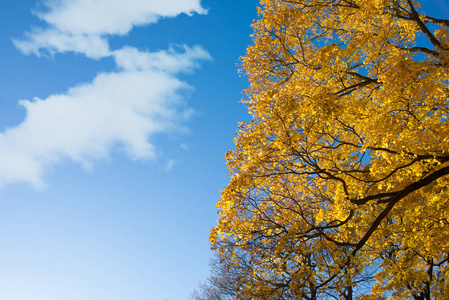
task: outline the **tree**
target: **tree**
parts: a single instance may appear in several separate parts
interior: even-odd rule
[[[232,256],[225,259],[217,254],[210,260],[209,266],[211,267],[211,275],[204,283],[200,283],[197,290],[192,293],[190,299],[193,300],[234,300],[238,293],[238,282],[243,275],[249,275],[251,271],[248,264],[230,265],[226,263],[227,259],[232,260]],[[231,254],[235,256],[235,253],[240,253],[244,255],[246,254],[236,248],[237,252],[230,251],[226,251],[226,254]],[[234,248],[232,244],[228,244],[228,249]]]
[[[236,299],[449,299],[449,128],[448,124],[449,104],[449,21],[426,15],[415,0],[261,0],[260,19],[254,23],[254,42],[242,60],[242,70],[250,79],[245,102],[253,119],[249,122],[240,124],[235,142],[236,148],[226,154],[231,180],[218,203],[220,217],[218,225],[211,232],[210,241],[230,269],[248,264],[252,272],[244,272],[236,283]]]

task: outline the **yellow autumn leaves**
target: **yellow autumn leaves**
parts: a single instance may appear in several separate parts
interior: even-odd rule
[[[211,243],[222,255],[222,261],[231,270],[238,270],[241,274],[234,287],[239,299],[410,299],[448,299],[449,227],[449,134],[447,121],[449,110],[448,23],[419,12],[419,4],[409,0],[261,0],[261,18],[254,23],[254,45],[249,47],[246,57],[242,58],[242,67],[250,82],[245,102],[254,120],[241,125],[235,142],[236,148],[226,154],[232,179],[218,203],[220,210],[219,224],[211,231]]]

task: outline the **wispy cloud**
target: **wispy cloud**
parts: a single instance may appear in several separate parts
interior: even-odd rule
[[[174,167],[176,163],[176,160],[170,159],[169,158],[166,162],[165,169],[166,172],[170,172]]]
[[[49,24],[46,28],[35,29],[25,34],[25,38],[13,42],[23,53],[40,55],[43,50],[49,53],[60,52],[78,52],[95,59],[112,56],[116,64],[116,71],[100,73],[93,81],[69,88],[66,93],[51,95],[45,99],[23,100],[19,103],[26,109],[26,118],[22,123],[0,133],[0,186],[17,182],[29,182],[37,188],[46,186],[43,177],[47,169],[63,159],[69,159],[89,169],[96,160],[108,158],[112,150],[119,147],[133,159],[150,159],[155,157],[155,146],[151,141],[153,134],[181,129],[192,110],[183,98],[184,92],[193,88],[178,78],[179,73],[191,72],[198,67],[200,61],[210,59],[209,53],[199,46],[171,48],[165,51],[151,52],[141,51],[131,46],[125,46],[116,50],[111,50],[108,43],[109,35],[122,35],[127,33],[135,26],[153,23],[162,17],[173,17],[179,14],[205,13],[198,0],[47,0],[48,12],[36,12],[37,16]],[[173,168],[176,160],[168,160],[166,170]]]
[[[63,94],[52,95],[45,99],[24,100],[19,102],[26,110],[26,119],[19,125],[0,133],[0,184],[15,182],[31,182],[36,188],[45,186],[42,178],[45,168],[65,158],[81,163],[84,167],[89,167],[95,160],[107,158],[113,147],[120,146],[134,159],[146,159],[155,157],[154,146],[150,141],[151,136],[157,133],[179,129],[192,111],[182,98],[182,91],[191,88],[188,84],[176,78],[177,73],[191,69],[202,59],[209,59],[209,55],[199,47],[185,48],[184,52],[162,51],[155,53],[141,52],[129,47],[115,53],[118,64],[122,69],[117,72],[99,74],[92,82],[73,87]],[[174,62],[179,62],[178,66],[174,68]],[[143,64],[136,64],[140,59]]]
[[[47,0],[45,3],[47,8],[45,12],[36,10],[35,15],[48,24],[47,28],[35,28],[29,32],[25,33],[25,38],[19,39],[14,39],[14,43],[23,53],[40,55],[44,53],[69,52],[77,52],[82,53],[91,58],[97,59],[110,55],[107,38],[111,35],[125,35],[135,26],[140,26],[155,23],[160,17],[174,17],[183,13],[190,15],[194,13],[203,14],[207,11],[202,7],[199,0],[106,0]]]
[[[25,39],[14,39],[13,42],[15,46],[25,54],[34,54],[38,56],[59,53],[72,52],[83,53],[88,57],[94,59],[99,59],[110,55],[110,50],[108,41],[104,37],[97,35],[79,34],[75,34],[67,32],[62,32],[58,29],[52,28],[46,29],[36,28],[29,32],[25,32]]]
[[[118,67],[127,70],[142,70],[149,69],[163,71],[168,73],[191,72],[195,68],[199,67],[199,59],[211,59],[207,51],[198,46],[190,48],[186,46],[177,48],[184,50],[181,52],[177,52],[175,48],[171,47],[168,51],[148,52],[142,52],[135,48],[127,46],[113,52],[113,56]]]

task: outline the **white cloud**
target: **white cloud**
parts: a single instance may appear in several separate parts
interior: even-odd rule
[[[23,53],[40,55],[42,50],[49,51],[49,53],[72,51],[82,53],[89,57],[97,59],[109,55],[109,46],[107,40],[108,35],[125,35],[135,26],[140,26],[155,23],[160,17],[174,17],[183,13],[190,15],[194,13],[203,14],[207,12],[201,5],[199,0],[67,0],[48,0],[44,3],[48,9],[44,12],[34,12],[37,16],[48,24],[48,28],[35,29],[25,34],[25,39],[15,39],[14,43]]]
[[[169,171],[173,170],[174,167],[176,163],[176,161],[172,159],[168,159],[166,162],[165,169],[166,172],[171,172]]]
[[[167,73],[190,72],[195,68],[199,67],[197,59],[211,59],[210,55],[203,48],[196,46],[191,48],[185,46],[181,47],[184,52],[174,55],[177,51],[173,48],[171,48],[167,51],[160,51],[151,53],[145,52],[141,52],[137,49],[132,47],[125,47],[119,50],[114,51],[113,54],[117,66],[126,70],[140,70],[147,69],[162,70]]]
[[[141,52],[134,48],[126,47],[113,53],[120,70],[116,72],[99,74],[92,82],[73,87],[63,94],[52,95],[45,99],[26,100],[19,102],[26,110],[26,119],[19,125],[0,133],[0,185],[16,182],[29,182],[38,188],[44,186],[43,176],[48,167],[64,158],[68,158],[88,168],[95,160],[107,158],[111,150],[120,145],[133,159],[152,159],[155,155],[154,146],[150,141],[151,136],[157,133],[179,129],[191,110],[182,99],[182,91],[191,87],[176,78],[177,73],[190,70],[197,65],[198,60],[211,58],[201,47],[184,47],[184,52],[177,52],[172,49],[155,53]]]
[[[48,1],[46,5],[50,8],[48,12],[37,12],[36,15],[43,20],[64,32],[70,32],[76,34],[117,34],[122,35],[127,33],[131,30],[133,26],[138,26],[153,23],[157,21],[159,17],[174,17],[182,13],[191,14],[196,12],[201,14],[207,11],[201,7],[199,0],[125,0],[61,0],[59,1]]]
[[[13,44],[25,54],[34,54],[38,56],[42,55],[42,48],[47,51],[43,53],[48,53],[52,55],[56,53],[75,52],[84,54],[88,57],[94,59],[99,59],[110,55],[110,51],[108,41],[104,38],[97,35],[93,35],[64,33],[53,28],[48,30],[35,29],[31,32],[25,33],[26,39],[24,40],[13,39]]]
[[[180,143],[180,148],[184,150],[184,151],[188,151],[190,148],[190,146],[186,143],[182,143],[181,145]]]

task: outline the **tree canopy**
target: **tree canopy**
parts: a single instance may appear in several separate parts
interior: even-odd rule
[[[233,280],[237,299],[449,299],[449,128],[448,124],[449,104],[449,21],[432,17],[422,11],[418,2],[410,0],[261,0],[260,19],[254,22],[253,45],[248,48],[246,57],[242,58],[242,72],[248,76],[250,85],[244,101],[253,117],[250,122],[240,124],[235,141],[236,148],[226,154],[231,179],[218,203],[220,218],[210,237],[211,242],[228,268],[246,270]]]

